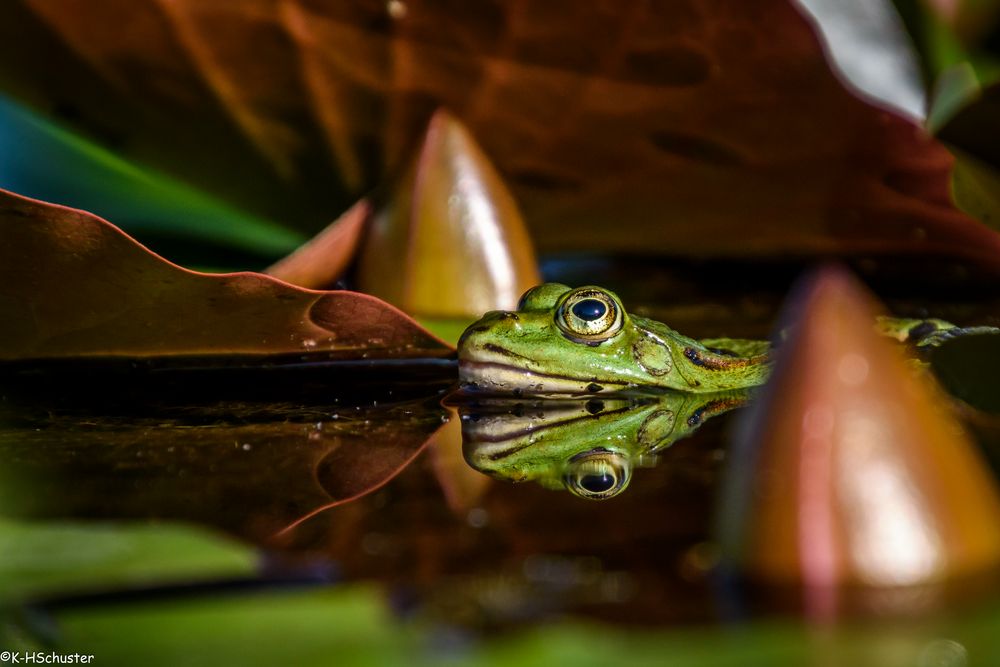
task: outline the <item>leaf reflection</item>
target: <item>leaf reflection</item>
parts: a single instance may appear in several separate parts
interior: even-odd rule
[[[412,460],[441,425],[445,414],[434,397],[392,404],[312,405],[226,401],[206,406],[178,405],[120,406],[115,412],[37,404],[0,403],[0,505],[6,513],[22,517],[155,518],[182,519],[217,526],[259,543],[267,543],[272,535],[290,522],[328,504],[353,500],[388,482]]]

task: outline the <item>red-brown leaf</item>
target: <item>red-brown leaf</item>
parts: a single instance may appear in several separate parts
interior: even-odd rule
[[[404,163],[435,108],[448,107],[471,130],[512,187],[541,251],[586,250],[707,255],[859,252],[945,255],[995,269],[1000,240],[953,207],[947,194],[951,158],[944,148],[911,123],[853,97],[832,74],[813,30],[788,0],[639,2],[589,2],[393,3],[252,0],[248,2],[26,0],[0,5],[0,83],[145,161],[149,161],[313,233]]]
[[[108,222],[86,213],[39,202],[0,191],[0,321],[0,360],[97,356],[152,357],[174,355],[261,355],[322,352],[329,358],[439,357],[449,354],[449,348],[396,308],[368,295],[342,291],[320,292],[294,287],[268,276],[252,273],[216,275],[185,270],[151,253]]]

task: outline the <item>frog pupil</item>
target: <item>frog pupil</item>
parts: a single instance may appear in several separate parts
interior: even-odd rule
[[[579,483],[582,488],[591,493],[602,493],[611,489],[615,484],[615,479],[613,475],[609,473],[603,473],[601,474],[591,474],[585,475],[580,479]]]
[[[575,304],[572,308],[573,314],[579,318],[586,321],[594,321],[599,319],[605,315],[607,311],[607,305],[596,299],[584,299]]]

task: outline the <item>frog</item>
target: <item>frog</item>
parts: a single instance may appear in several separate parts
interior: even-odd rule
[[[568,400],[537,399],[521,402],[508,398],[485,399],[474,403],[457,403],[463,438],[463,456],[471,467],[498,480],[514,483],[532,481],[551,489],[564,489],[586,500],[607,500],[620,494],[628,487],[634,468],[655,466],[659,454],[678,441],[691,435],[709,419],[748,404],[756,390],[749,388],[724,392],[696,393],[670,391],[623,394],[611,397]]]
[[[470,393],[543,397],[575,397],[614,393],[642,387],[691,393],[709,393],[757,386],[766,382],[772,370],[775,347],[770,341],[730,338],[692,339],[657,321],[626,312],[620,298],[610,290],[592,285],[573,288],[560,283],[544,283],[525,292],[514,311],[490,311],[467,328],[458,341],[459,378],[462,391]],[[956,335],[1000,332],[994,327],[961,328],[941,319],[923,320],[882,317],[875,326],[880,333],[919,348],[934,348]]]
[[[690,393],[708,393],[755,386],[767,381],[773,361],[770,342],[739,339],[694,340],[659,322],[627,313],[616,293],[597,286],[570,287],[559,283],[544,283],[525,292],[514,311],[490,311],[466,329],[458,343],[459,377],[464,391],[532,396],[576,396],[612,393],[638,387],[650,387]]]

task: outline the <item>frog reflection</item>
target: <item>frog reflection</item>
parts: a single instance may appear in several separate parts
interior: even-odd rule
[[[496,479],[512,482],[534,481],[553,489],[565,488],[584,499],[603,500],[616,496],[627,488],[634,467],[654,465],[657,453],[679,440],[689,436],[710,418],[747,404],[753,394],[751,388],[724,392],[695,394],[675,392],[574,401],[556,400],[528,402],[496,399],[458,406],[462,424],[464,458],[471,467]]]

